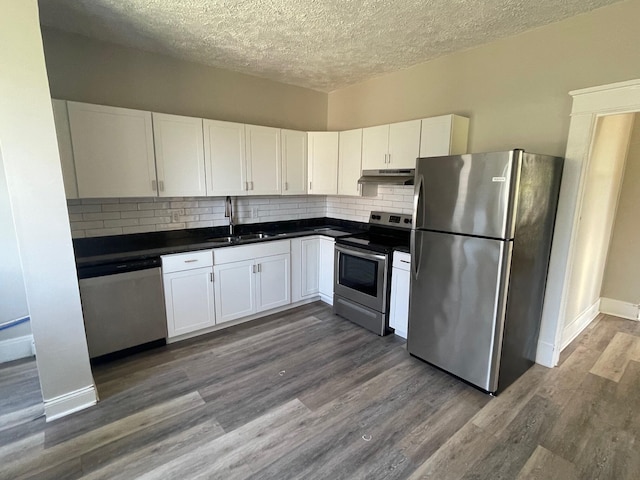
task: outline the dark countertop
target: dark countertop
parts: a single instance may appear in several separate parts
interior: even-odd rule
[[[319,218],[275,222],[235,225],[234,235],[243,235],[261,232],[276,235],[268,238],[247,240],[229,244],[223,244],[210,240],[229,235],[229,226],[214,227],[123,235],[74,239],[73,243],[77,267],[81,268],[120,262],[155,258],[167,254],[240,245],[313,235],[323,235],[333,237],[348,235],[368,230],[368,224],[364,223],[323,217]]]

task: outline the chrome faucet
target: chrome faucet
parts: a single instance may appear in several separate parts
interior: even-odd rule
[[[234,227],[233,212],[233,208],[231,198],[230,196],[226,196],[225,203],[225,217],[229,217],[229,232],[230,236],[234,236]]]

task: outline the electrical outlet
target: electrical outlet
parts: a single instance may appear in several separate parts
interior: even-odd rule
[[[171,211],[171,221],[175,223],[181,222],[180,221],[180,217],[186,214],[184,209],[177,209]]]
[[[258,218],[258,207],[252,207],[251,210],[251,218]]]

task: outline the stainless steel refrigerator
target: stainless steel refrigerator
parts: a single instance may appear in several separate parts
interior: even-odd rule
[[[413,228],[411,235],[411,289],[407,346],[410,353],[490,393],[502,391],[532,365],[535,359],[550,251],[563,162],[563,158],[513,151],[441,157],[419,158],[416,165]]]

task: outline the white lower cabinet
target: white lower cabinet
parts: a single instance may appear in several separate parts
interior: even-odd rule
[[[163,279],[167,320],[168,337],[171,338],[214,326],[216,322],[214,304],[212,259],[210,250],[185,254],[162,256],[163,268]]]
[[[292,302],[296,302],[310,298],[317,297],[319,292],[320,249],[320,236],[311,236],[291,240],[291,264]]]
[[[410,254],[402,252],[394,252],[392,267],[391,298],[389,326],[395,329],[395,334],[403,338],[407,339],[410,289]]]
[[[256,259],[255,263],[257,272],[255,276],[256,288],[256,311],[260,312],[286,305],[291,304],[290,263],[290,254],[282,254],[278,255]]]
[[[214,251],[214,284],[217,324],[242,318],[260,312],[291,304],[290,259],[290,241],[286,240],[242,246],[221,248]]]
[[[319,251],[320,259],[319,286],[319,292],[322,300],[332,305],[333,303],[334,277],[334,248],[335,240],[328,237],[320,237]]]
[[[255,264],[253,259],[235,262],[214,266],[214,285],[216,309],[216,316],[218,323],[222,323],[240,318],[256,313],[256,288],[254,277]]]

